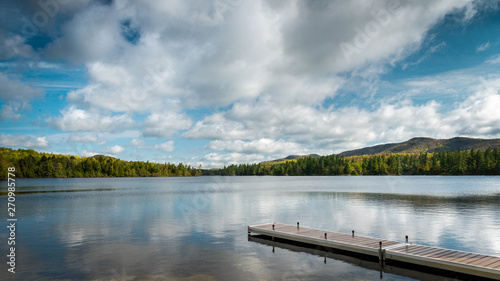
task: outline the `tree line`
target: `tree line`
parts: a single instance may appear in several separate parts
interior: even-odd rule
[[[445,151],[437,153],[417,153],[352,156],[346,157],[338,155],[333,155],[318,157],[305,157],[273,164],[267,163],[231,165],[220,169],[203,170],[203,175],[226,175],[230,176],[241,175],[354,175],[500,175],[500,149],[489,149],[483,150],[458,151],[454,152]]]
[[[31,149],[27,150],[23,149],[13,150],[9,148],[0,148],[0,179],[7,179],[8,167],[16,167],[15,175],[19,178],[49,178],[53,177],[57,178],[84,177],[158,177],[181,176],[200,176],[201,170],[180,163],[177,165],[168,163],[162,164],[150,162],[134,161],[126,161],[102,155],[87,157],[42,153],[37,152]]]
[[[431,153],[417,153],[370,155],[345,157],[338,155],[333,155],[317,157],[305,157],[277,163],[266,163],[230,165],[220,169],[202,170],[179,163],[178,165],[167,163],[162,164],[150,162],[136,161],[126,161],[102,155],[87,157],[42,153],[33,150],[0,148],[0,179],[7,179],[8,167],[16,167],[16,177],[22,178],[77,177],[154,177],[214,175],[232,176],[241,175],[357,175],[500,175],[500,149],[494,149]]]

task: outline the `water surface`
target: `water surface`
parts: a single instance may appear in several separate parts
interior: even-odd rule
[[[421,177],[210,177],[188,178],[102,178],[80,179],[17,179],[17,274],[9,274],[5,264],[0,274],[0,280],[380,280],[379,272],[333,256],[328,256],[326,264],[324,258],[313,253],[278,247],[273,253],[272,247],[263,243],[248,241],[246,226],[274,222],[294,224],[299,221],[302,226],[349,233],[353,230],[360,235],[403,241],[406,234],[412,243],[441,247],[500,256],[500,177]],[[384,273],[383,280],[413,280],[409,277]],[[4,227],[0,244],[2,256],[6,252],[7,231]],[[429,279],[427,275],[412,275],[413,279]],[[2,182],[1,192],[6,192],[6,182]],[[1,218],[6,223],[6,207]],[[1,196],[0,200],[6,202],[7,196]]]

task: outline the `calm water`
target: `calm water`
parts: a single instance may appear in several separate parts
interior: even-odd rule
[[[283,247],[272,248],[264,242],[249,241],[246,229],[247,225],[275,222],[294,224],[299,220],[302,226],[349,233],[354,229],[357,234],[401,241],[409,234],[410,242],[421,244],[495,255],[500,255],[500,177],[201,177],[197,178],[121,178],[87,179],[21,179],[17,180],[17,271],[15,275],[7,272],[7,229],[2,226],[0,246],[4,262],[0,274],[0,280],[380,280],[379,271],[366,266],[358,266],[359,261],[328,256],[326,262],[320,254]],[[425,275],[400,276],[392,273],[385,273],[382,280],[430,279]],[[1,218],[7,226],[7,196],[1,196]],[[3,181],[1,191],[5,193],[7,183]]]

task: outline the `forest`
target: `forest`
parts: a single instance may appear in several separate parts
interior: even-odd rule
[[[180,163],[176,165],[168,163],[162,164],[149,162],[135,161],[125,161],[107,156],[99,155],[91,157],[85,157],[44,153],[40,153],[30,149],[28,150],[23,149],[13,150],[9,148],[0,148],[0,179],[7,179],[8,167],[16,167],[15,174],[17,178],[41,178],[100,177],[157,177],[180,176],[200,176],[201,170]]]
[[[416,153],[349,156],[332,155],[317,157],[305,157],[273,164],[267,163],[231,165],[220,169],[203,170],[203,175],[228,175],[232,176],[239,175],[310,175],[500,175],[500,149],[489,149],[483,150],[474,150],[450,152],[446,151],[435,153]]]
[[[409,153],[351,156],[334,155],[314,157],[305,157],[273,163],[269,162],[253,164],[230,165],[220,169],[206,169],[202,170],[179,163],[178,165],[167,163],[162,164],[150,162],[134,161],[126,161],[107,156],[99,155],[91,157],[85,157],[44,153],[40,153],[33,150],[0,148],[0,179],[7,179],[8,167],[16,167],[16,177],[23,178],[32,178],[99,177],[155,177],[217,175],[227,176],[250,175],[273,175],[278,176],[287,175],[291,176],[298,175],[500,175],[500,152],[498,148],[493,149],[458,151],[452,152],[446,151],[435,153]]]

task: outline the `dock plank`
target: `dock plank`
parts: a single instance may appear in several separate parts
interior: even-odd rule
[[[408,244],[401,242],[369,237],[321,230],[304,227],[277,223],[248,226],[248,233],[254,233],[322,246],[334,248],[373,256],[384,260],[397,260],[405,262],[478,276],[500,280],[500,257],[460,251],[435,247],[413,244]],[[379,251],[380,247],[380,242],[382,242],[382,252]],[[328,237],[325,239],[325,232]]]

